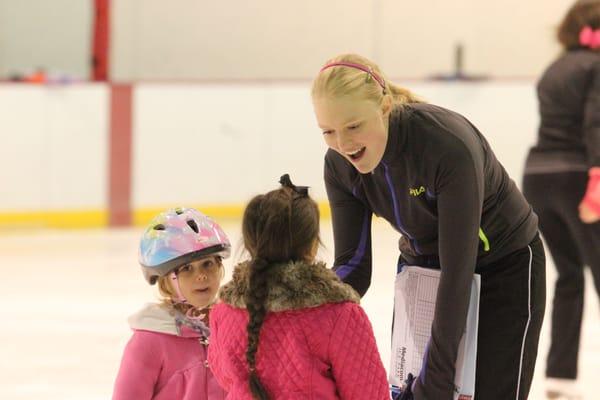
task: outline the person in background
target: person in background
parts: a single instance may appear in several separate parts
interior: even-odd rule
[[[600,0],[582,0],[573,4],[564,17],[558,30],[557,38],[563,49],[563,53],[546,68],[537,85],[540,119],[537,142],[530,150],[526,161],[523,185],[524,193],[539,217],[540,229],[559,275],[555,283],[552,313],[551,342],[546,368],[548,398],[579,399],[581,394],[577,383],[579,346],[584,300],[584,265],[590,266],[597,293],[600,293],[600,226],[597,222],[600,218]]]

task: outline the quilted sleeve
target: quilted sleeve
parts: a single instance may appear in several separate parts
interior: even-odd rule
[[[339,396],[345,400],[360,399],[380,400],[389,399],[389,388],[386,375],[376,343],[372,327],[365,312],[359,305],[352,303],[343,303],[340,308],[330,339],[328,351],[332,367],[332,371]]]
[[[161,368],[162,362],[160,358],[153,350],[155,347],[153,344],[153,333],[142,331],[135,331],[132,337],[125,348],[120,367],[115,383],[113,395],[113,400],[127,400],[134,399],[139,400],[152,399],[154,394],[154,390]]]
[[[222,314],[222,305],[216,305],[210,313],[210,334],[208,350],[208,360],[209,366],[213,375],[221,387],[228,393],[231,389],[232,381],[226,374],[221,360],[225,357],[224,351],[226,350],[222,347],[222,333],[219,329],[220,325],[220,321]]]

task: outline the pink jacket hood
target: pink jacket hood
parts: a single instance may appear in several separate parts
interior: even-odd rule
[[[207,362],[208,327],[202,322],[196,323],[185,318],[182,314],[168,306],[160,304],[149,304],[128,319],[129,323],[133,330],[133,334],[125,349],[115,384],[113,400],[146,400],[168,400],[172,399],[191,400],[209,399],[222,400],[226,395],[214,378]]]

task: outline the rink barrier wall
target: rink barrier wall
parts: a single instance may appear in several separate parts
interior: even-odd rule
[[[327,198],[323,180],[323,158],[326,148],[313,114],[308,81],[249,81],[245,82],[152,82],[112,85],[93,83],[58,85],[0,84],[0,107],[3,111],[0,127],[3,137],[0,153],[0,228],[25,227],[91,227],[120,226],[111,222],[111,216],[120,212],[126,216],[125,223],[144,224],[151,216],[170,206],[195,205],[218,218],[239,218],[246,202],[255,195],[275,188],[280,175],[288,172],[296,184],[310,186],[312,196],[324,210]],[[531,80],[477,82],[442,82],[420,81],[404,82],[411,90],[428,101],[458,111],[469,119],[485,136],[509,174],[519,186],[527,149],[535,139],[538,122],[535,82]],[[118,87],[131,87],[124,90],[119,104]]]
[[[64,210],[62,211],[53,211],[0,213],[0,229],[18,229],[41,228],[64,229],[93,228],[103,228],[111,226],[109,222],[109,212],[105,210],[84,210],[74,211]],[[244,210],[245,204],[215,205],[192,205],[187,205],[193,207],[217,220],[224,219],[241,219]],[[168,208],[181,206],[174,204],[161,207],[133,210],[131,225],[141,227],[146,225],[155,216]],[[329,219],[331,215],[329,206],[327,202],[318,202],[319,208],[322,219]]]

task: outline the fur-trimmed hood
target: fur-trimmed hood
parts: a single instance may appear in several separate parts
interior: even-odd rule
[[[269,290],[266,306],[267,310],[272,312],[300,309],[314,307],[329,303],[338,303],[347,301],[359,303],[360,298],[353,288],[341,281],[332,270],[326,268],[324,263],[309,263],[297,261],[286,264],[277,264],[272,266],[266,271]],[[248,289],[250,271],[249,262],[242,262],[235,267],[232,280],[223,286],[220,290],[219,297],[225,303],[238,308],[246,308],[245,294]]]

